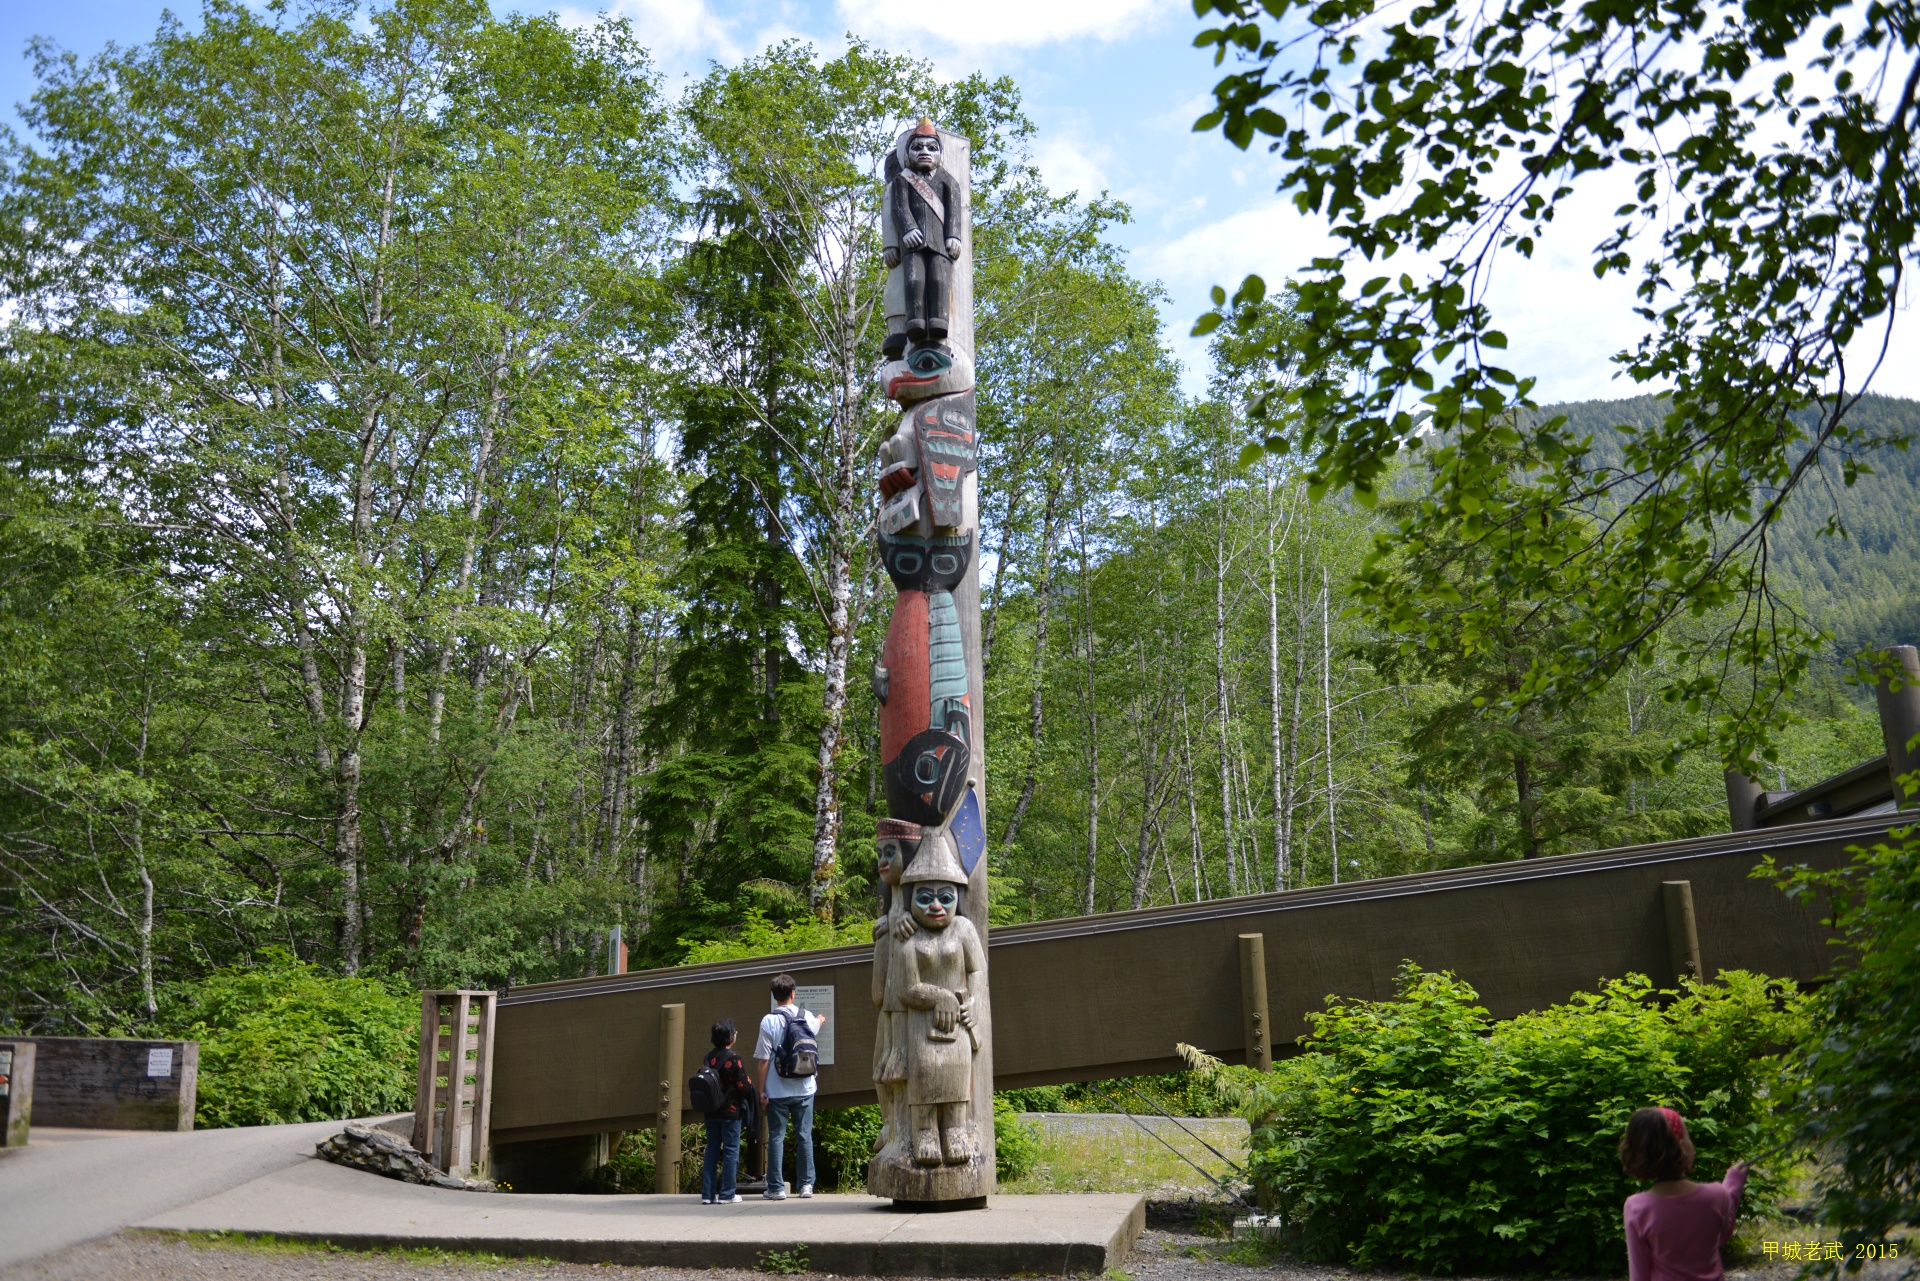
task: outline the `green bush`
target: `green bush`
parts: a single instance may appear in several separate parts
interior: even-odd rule
[[[608,1162],[595,1168],[586,1175],[581,1191],[592,1194],[643,1194],[655,1192],[657,1132],[650,1128],[622,1134]],[[705,1148],[705,1128],[703,1120],[682,1125],[678,1186],[682,1194],[700,1191]]]
[[[1911,829],[1895,829],[1892,841],[1856,851],[1851,865],[1825,874],[1802,867],[1783,872],[1768,858],[1755,874],[1781,876],[1790,895],[1831,894],[1831,923],[1849,958],[1812,998],[1814,1008],[1803,1101],[1807,1139],[1832,1156],[1815,1179],[1822,1221],[1848,1245],[1892,1240],[1901,1225],[1920,1224],[1920,840]],[[1840,1266],[1823,1260],[1813,1271],[1835,1274]],[[1914,1275],[1920,1264],[1910,1264],[1904,1275]]]
[[[1038,1128],[1021,1120],[1017,1109],[1002,1095],[996,1094],[994,1102],[996,1155],[996,1178],[1001,1183],[1014,1182],[1032,1171],[1039,1157],[1039,1133]]]
[[[1666,1104],[1683,1111],[1699,1153],[1697,1175],[1714,1180],[1735,1160],[1777,1147],[1792,1134],[1790,1065],[1774,1051],[1802,1040],[1806,1003],[1790,983],[1733,971],[1679,994],[1659,992],[1634,975],[1546,1010],[1496,1023],[1465,982],[1406,965],[1394,1000],[1329,1003],[1311,1016],[1305,1052],[1263,1076],[1188,1054],[1219,1087],[1238,1089],[1253,1126],[1252,1173],[1269,1191],[1295,1245],[1309,1258],[1368,1267],[1391,1264],[1442,1274],[1472,1269],[1617,1275],[1624,1264],[1621,1201],[1639,1187],[1620,1172],[1615,1146],[1633,1109]],[[1749,1185],[1748,1209],[1764,1207],[1771,1188],[1765,1166]]]
[[[816,1113],[814,1125],[814,1144],[819,1187],[845,1192],[863,1191],[867,1166],[881,1128],[878,1106],[866,1106],[821,1110]]]
[[[403,1111],[413,1106],[420,1009],[417,995],[371,979],[334,977],[277,950],[258,965],[223,969],[201,980],[168,985],[159,1018],[168,1035],[200,1042],[196,1126],[207,1128],[341,1119]]]
[[[727,937],[708,940],[682,938],[677,941],[685,951],[680,964],[689,965],[736,959],[746,959],[847,946],[872,944],[872,921],[868,919],[844,919],[837,923],[824,921],[812,916],[803,916],[783,925],[774,924],[758,907],[748,909],[739,928]]]
[[[821,1187],[856,1193],[864,1188],[865,1172],[882,1125],[878,1108],[870,1105],[850,1108],[822,1110],[816,1114],[814,1131],[817,1178]],[[999,1095],[995,1096],[996,1174],[1001,1183],[1016,1180],[1030,1171],[1038,1157],[1038,1131],[1019,1119],[1018,1110]]]
[[[1221,1089],[1210,1076],[1189,1072],[1159,1074],[1002,1091],[1016,1112],[1089,1113],[1112,1113],[1119,1109],[1138,1115],[1157,1115],[1161,1112],[1178,1117],[1221,1117],[1238,1115],[1238,1104]]]

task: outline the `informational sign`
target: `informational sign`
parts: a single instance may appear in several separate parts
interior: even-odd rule
[[[831,985],[802,985],[796,987],[795,1002],[800,1008],[825,1018],[826,1022],[817,1036],[819,1066],[830,1066],[834,1063],[835,1011],[835,988]]]
[[[165,1078],[172,1076],[173,1052],[172,1048],[149,1048],[147,1055],[146,1075],[150,1078]]]
[[[13,1051],[9,1048],[0,1050],[0,1098],[7,1098],[10,1093],[10,1080],[13,1063]],[[0,1114],[4,1113],[5,1109],[0,1108]]]

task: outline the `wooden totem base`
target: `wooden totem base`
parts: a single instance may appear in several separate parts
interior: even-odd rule
[[[916,1165],[906,1153],[885,1152],[870,1161],[866,1188],[871,1195],[893,1199],[897,1207],[920,1211],[985,1208],[990,1172],[983,1156],[977,1153],[965,1163],[930,1166]]]

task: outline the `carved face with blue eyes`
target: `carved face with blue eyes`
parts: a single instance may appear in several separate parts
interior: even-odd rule
[[[897,886],[908,861],[902,840],[891,838],[883,838],[878,841],[878,874],[882,882],[891,886]]]
[[[950,883],[923,882],[915,885],[911,903],[911,914],[921,926],[930,930],[944,929],[949,925],[957,912],[959,887]]]

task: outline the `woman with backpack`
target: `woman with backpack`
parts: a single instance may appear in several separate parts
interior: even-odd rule
[[[703,1205],[742,1203],[737,1191],[738,1159],[743,1120],[752,1086],[744,1062],[733,1048],[738,1036],[733,1020],[724,1018],[711,1026],[712,1047],[691,1083],[692,1102],[705,1114],[705,1148],[700,1199]]]

